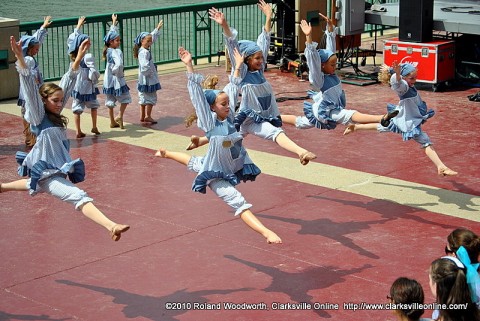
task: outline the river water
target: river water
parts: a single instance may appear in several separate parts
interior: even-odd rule
[[[193,4],[204,3],[204,0],[143,0],[139,1],[129,0],[113,0],[109,1],[101,0],[85,0],[83,1],[75,0],[0,0],[0,17],[19,19],[21,23],[35,21],[42,21],[44,16],[48,15],[52,16],[52,20],[60,18],[66,18],[123,12],[130,11],[161,8]],[[222,1],[208,1],[211,2],[224,2]]]

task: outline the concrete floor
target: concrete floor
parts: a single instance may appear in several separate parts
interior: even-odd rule
[[[192,111],[183,70],[169,70],[161,73],[162,89],[153,115],[160,121],[154,125],[140,124],[138,103],[134,102],[126,109],[126,130],[109,128],[106,107],[99,109],[100,137],[75,138],[70,109],[64,112],[72,121],[69,126],[72,158],[81,157],[86,163],[87,179],[78,185],[95,198],[95,204],[114,220],[131,225],[131,229],[117,242],[112,242],[105,231],[75,211],[70,205],[45,195],[30,196],[26,193],[1,194],[0,233],[0,320],[152,320],[156,321],[219,320],[276,320],[301,321],[317,319],[343,320],[395,320],[390,310],[352,310],[359,303],[384,303],[391,284],[399,275],[415,278],[424,286],[427,304],[434,301],[428,288],[428,265],[443,253],[446,237],[455,227],[464,226],[480,232],[480,175],[478,123],[480,103],[468,101],[467,96],[476,92],[475,88],[454,87],[442,92],[421,89],[421,97],[438,113],[423,126],[435,144],[436,151],[448,166],[460,173],[454,178],[437,177],[435,168],[415,142],[403,142],[397,134],[364,132],[343,136],[343,126],[333,130],[297,130],[285,124],[286,134],[299,144],[315,152],[318,158],[304,168],[297,158],[274,143],[249,136],[244,141],[252,158],[263,172],[256,181],[238,185],[239,189],[253,206],[252,211],[284,240],[282,245],[268,245],[261,236],[250,230],[209,190],[205,196],[191,191],[194,174],[178,163],[153,157],[155,150],[161,146],[176,151],[185,150],[191,134],[202,134],[196,126],[185,128],[182,119]],[[0,105],[0,182],[17,179],[14,152],[23,149],[21,119],[14,101],[2,101]],[[381,85],[359,86],[344,84],[349,108],[367,113],[384,114],[387,102],[396,102],[395,92]],[[301,98],[309,87],[308,82],[301,82],[291,73],[282,73],[272,67],[266,74],[278,97]],[[302,100],[288,100],[279,104],[282,113],[302,114]],[[219,75],[221,85],[227,80],[224,68],[206,65],[199,72]],[[92,124],[86,113],[82,118],[84,131],[88,133]],[[136,102],[135,81],[130,81],[131,94]],[[189,153],[202,155],[204,148]],[[227,308],[223,303],[233,303],[235,308]],[[249,311],[246,304],[254,304]]]

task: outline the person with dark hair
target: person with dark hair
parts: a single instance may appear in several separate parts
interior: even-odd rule
[[[86,53],[80,63],[75,86],[71,94],[73,98],[72,109],[76,130],[76,138],[82,138],[87,135],[81,131],[81,114],[84,112],[85,108],[89,108],[91,113],[92,125],[91,133],[95,135],[101,135],[97,127],[97,111],[100,106],[96,96],[100,93],[97,86],[100,75],[95,65],[95,61],[94,56],[90,53]],[[82,33],[81,29],[85,22],[86,17],[82,16],[78,18],[77,26],[67,39],[68,53],[72,62],[76,60],[80,47],[84,40],[91,38],[87,35]]]
[[[438,321],[480,321],[480,312],[477,306],[472,300],[471,293],[469,289],[465,265],[460,260],[455,257],[450,256],[446,256],[432,262],[429,273],[429,284],[433,295],[435,296],[437,304],[441,305],[441,309],[434,311],[434,318]]]
[[[421,318],[424,312],[423,303],[424,305],[424,292],[422,286],[415,280],[404,277],[400,277],[395,280],[390,289],[389,295],[386,297],[398,308],[394,309],[394,313],[400,321],[427,321],[432,319]]]
[[[471,263],[479,263],[478,259],[480,254],[480,240],[479,236],[472,231],[466,228],[457,228],[448,235],[447,240],[447,244],[445,250],[446,255],[456,256],[455,252],[459,249],[460,246],[463,246],[466,250],[470,259]]]
[[[477,304],[480,308],[480,282],[479,267],[480,265],[478,260],[480,249],[480,238],[471,230],[464,228],[457,228],[448,235],[447,240],[447,244],[445,247],[445,255],[458,258],[463,265],[465,266],[467,279],[473,302]]]
[[[158,38],[160,30],[163,25],[163,20],[160,20],[155,29],[151,33],[145,32],[140,32],[134,40],[133,54],[134,58],[138,59],[138,79],[137,88],[141,114],[140,119],[141,122],[147,122],[153,124],[158,122],[152,118],[153,107],[157,102],[157,91],[161,89],[161,85],[157,73],[157,66],[154,64],[151,49],[152,44],[155,43]]]
[[[15,191],[28,191],[33,196],[39,193],[47,193],[73,205],[87,217],[108,230],[112,239],[118,242],[122,233],[128,230],[130,226],[115,223],[104,215],[93,203],[93,199],[89,197],[87,193],[74,185],[84,180],[85,174],[85,166],[81,159],[72,160],[69,151],[69,142],[66,134],[67,118],[61,114],[70,94],[74,88],[81,61],[90,47],[90,40],[86,39],[80,44],[75,59],[71,65],[69,71],[63,76],[59,86],[52,83],[47,83],[41,86],[39,90],[35,82],[34,75],[26,65],[22,51],[21,41],[17,44],[13,35],[10,39],[10,45],[17,59],[17,68],[26,104],[25,118],[30,123],[31,129],[37,136],[37,142],[28,154],[20,152],[17,153],[17,161],[20,166],[18,171],[21,176],[26,177],[9,183],[0,183],[0,193]]]
[[[104,48],[102,56],[106,63],[105,71],[104,75],[103,92],[106,96],[105,103],[109,110],[110,123],[110,127],[113,128],[119,127],[124,130],[123,117],[128,104],[132,101],[128,86],[125,79],[124,72],[124,68],[123,53],[120,48],[121,40],[119,31],[117,25],[117,15],[112,13],[112,23],[109,31],[104,37]],[[114,108],[116,105],[116,101],[120,103],[119,113],[117,117],[114,117]]]

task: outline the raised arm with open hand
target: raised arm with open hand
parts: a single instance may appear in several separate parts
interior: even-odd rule
[[[187,72],[192,73],[194,72],[191,53],[189,51],[182,47],[181,48],[180,46],[178,50],[181,61],[185,64],[187,68]]]
[[[233,35],[231,31],[224,13],[213,7],[209,10],[209,18],[219,24],[222,28],[225,35],[225,36],[230,37]]]
[[[112,16],[112,25],[116,25],[117,23],[117,15],[116,14],[112,14],[111,18]]]
[[[332,20],[326,16],[319,12],[319,16],[324,19],[327,23],[328,29],[329,32],[333,32],[334,30],[334,26]]]
[[[259,9],[263,12],[266,17],[265,26],[265,30],[268,32],[272,31],[271,30],[271,25],[272,9],[271,5],[267,3],[263,0],[260,0],[258,4]]]
[[[302,31],[306,36],[306,41],[307,43],[311,43],[312,41],[311,33],[312,31],[311,23],[307,23],[307,21],[306,20],[302,20],[300,23],[300,28],[301,26]]]
[[[78,19],[78,20],[77,24],[76,29],[79,29],[84,25],[86,18],[85,16],[80,16]]]
[[[12,51],[16,57],[20,66],[22,69],[26,69],[27,67],[24,58],[22,48],[22,44],[20,40],[18,43],[17,43],[14,36],[10,36],[10,44]]]
[[[44,18],[44,22],[41,27],[43,28],[47,28],[51,25],[52,21],[51,18],[53,17],[49,16],[47,16]]]
[[[157,29],[161,29],[163,26],[163,20],[160,20],[157,26]]]

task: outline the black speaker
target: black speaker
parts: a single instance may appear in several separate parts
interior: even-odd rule
[[[277,3],[276,24],[277,28],[277,36],[279,37],[294,38],[295,34],[295,0],[278,0]]]
[[[428,42],[432,40],[434,0],[400,0],[399,7],[399,40],[409,42]]]

